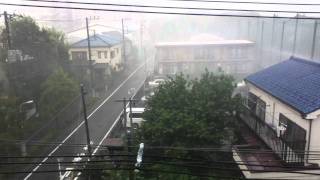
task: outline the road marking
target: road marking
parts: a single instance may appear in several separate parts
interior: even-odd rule
[[[116,124],[117,124],[120,119],[121,116],[124,111],[122,110],[118,116],[117,116],[116,120],[112,125],[108,131],[101,140],[98,145],[93,152],[92,155],[95,155],[96,154],[98,150],[101,146],[103,142],[108,136],[111,132]],[[78,179],[82,173],[80,171],[77,175],[77,177],[73,180],[78,180]],[[139,90],[145,82],[145,79],[138,87]],[[139,91],[136,91],[134,95],[131,97],[134,97],[137,93]],[[129,103],[128,104],[127,102],[126,107],[128,107]]]
[[[33,172],[37,171],[44,162],[48,160],[48,156],[49,157],[54,153],[70,138],[84,123],[84,121],[82,121],[65,139],[56,147],[48,154],[46,158],[45,158],[23,179],[25,180],[29,179],[33,173]],[[124,85],[142,66],[146,63],[141,64],[136,70],[129,75],[128,78],[123,81],[108,97],[93,111],[89,114],[88,119],[102,106]]]
[[[116,120],[112,125],[108,131],[99,143],[95,150],[94,151],[92,155],[96,155],[95,154],[98,150],[103,142],[108,136],[116,124],[120,119],[120,117],[123,112],[123,109],[120,114],[118,116]],[[144,81],[138,86],[139,90],[141,86],[142,88],[142,86],[144,82]],[[136,91],[134,95],[131,97],[134,97],[137,93],[139,91]],[[126,107],[127,107],[129,103],[127,103]]]

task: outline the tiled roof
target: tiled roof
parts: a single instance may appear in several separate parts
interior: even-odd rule
[[[291,57],[290,59],[277,64],[256,73],[248,76],[245,80],[251,83],[285,103],[298,111],[303,115],[306,115],[319,109],[320,109],[320,64],[303,59],[294,57]]]
[[[91,47],[110,47],[121,43],[122,41],[122,39],[117,36],[112,36],[105,34],[103,35],[99,34],[95,34],[97,35],[90,36],[90,43]],[[81,40],[71,45],[71,48],[83,48],[87,47],[87,38],[82,40]]]

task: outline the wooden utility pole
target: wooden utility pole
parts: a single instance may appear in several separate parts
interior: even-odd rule
[[[9,22],[8,15],[6,11],[4,11],[4,18],[6,30],[7,41],[8,49],[9,51],[12,47],[11,44],[11,40],[10,31]]]
[[[123,102],[123,110],[124,124],[126,132],[127,142],[127,148],[129,155],[132,151],[131,147],[132,145],[132,140],[133,134],[134,128],[133,130],[132,113],[132,103],[137,100],[131,98],[131,97],[127,100],[128,99],[124,98],[121,100],[116,100],[116,102]],[[126,112],[127,103],[129,103],[129,109],[130,127],[130,131],[128,134],[127,127],[127,110]],[[129,171],[129,180],[133,180],[134,179],[134,175],[132,171]]]
[[[92,91],[93,92],[92,95],[95,96],[95,91],[94,87],[95,89],[94,83],[93,68],[93,64],[91,50],[90,36],[89,31],[89,25],[88,18],[86,18],[86,25],[87,37],[88,53],[88,57],[90,69],[90,81],[92,81],[88,84],[90,84],[90,88]]]
[[[92,152],[91,150],[90,137],[88,124],[87,113],[86,108],[85,97],[85,93],[83,84],[80,85],[81,89],[81,94],[83,107],[83,111],[85,124],[86,136],[88,151],[88,155],[91,156]]]

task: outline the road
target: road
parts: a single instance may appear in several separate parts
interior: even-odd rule
[[[98,144],[103,138],[121,112],[123,107],[122,103],[115,102],[115,100],[129,97],[128,91],[132,88],[138,90],[144,81],[146,76],[145,71],[144,65],[145,64],[141,65],[122,82],[119,86],[115,88],[109,96],[95,109],[88,116],[88,120],[90,136],[91,142],[92,140],[94,144]],[[82,146],[69,146],[75,144],[86,144],[86,138],[84,122],[82,121],[78,126],[63,139],[62,144],[57,146],[51,150],[48,156],[71,155],[79,154],[85,152]],[[24,180],[38,180],[40,179],[53,180],[59,179],[59,173],[28,173],[24,178]],[[43,171],[58,170],[58,166],[56,164],[52,165],[48,164],[39,164],[35,166],[29,171]],[[57,162],[57,159],[53,158],[45,158],[41,160],[42,163],[49,162]],[[63,161],[67,159],[59,159]]]

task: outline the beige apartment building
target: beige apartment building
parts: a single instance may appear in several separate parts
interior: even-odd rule
[[[155,63],[155,72],[160,74],[167,75],[176,74],[182,72],[191,75],[197,75],[201,73],[206,69],[213,72],[217,72],[221,71],[228,74],[231,74],[240,78],[253,72],[255,67],[254,42],[246,40],[214,40],[210,41],[206,41],[166,42],[160,42],[155,45],[156,50]]]

